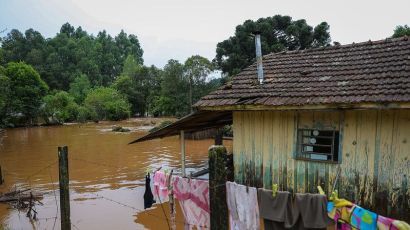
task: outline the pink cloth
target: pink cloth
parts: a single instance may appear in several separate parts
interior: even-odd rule
[[[185,219],[186,225],[186,229],[192,229],[194,225],[198,229],[203,229],[210,228],[210,219],[209,196],[209,185],[208,181],[192,179],[190,180],[186,178],[178,177],[173,177],[173,187],[174,197],[179,200],[180,205]]]
[[[154,197],[160,197],[161,201],[163,201],[168,198],[168,194],[167,181],[167,177],[165,173],[160,171],[156,171],[153,177],[153,187],[154,185],[153,193]]]
[[[398,228],[394,225],[394,221],[396,220],[390,218],[384,217],[380,215],[379,215],[377,219],[377,228],[380,230],[398,230]]]

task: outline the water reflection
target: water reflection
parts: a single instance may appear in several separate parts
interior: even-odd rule
[[[114,123],[89,124],[85,125],[72,125],[56,127],[45,127],[23,128],[7,130],[3,138],[3,142],[0,146],[0,163],[5,175],[5,184],[0,186],[2,192],[8,191],[15,187],[20,188],[30,187],[46,193],[42,201],[43,205],[37,207],[39,221],[31,223],[24,213],[9,209],[7,204],[0,204],[0,222],[11,229],[59,229],[59,219],[55,220],[54,216],[59,216],[57,207],[59,203],[58,192],[54,195],[58,186],[58,167],[56,163],[57,157],[57,146],[68,145],[69,151],[70,191],[72,223],[80,229],[143,229],[166,224],[165,219],[159,219],[148,213],[153,212],[157,215],[163,214],[157,207],[143,215],[136,215],[143,209],[144,175],[148,168],[156,168],[160,166],[179,169],[180,165],[179,143],[178,136],[131,145],[126,145],[132,140],[143,135],[152,123],[141,119],[124,122],[117,124],[131,129],[132,133],[114,133],[109,131]],[[187,166],[191,168],[205,166],[207,158],[207,148],[212,144],[212,140],[202,140],[200,141],[187,141]]]

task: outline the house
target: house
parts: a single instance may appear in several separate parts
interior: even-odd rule
[[[258,62],[245,69],[233,78],[231,82],[204,97],[194,105],[197,111],[193,116],[189,116],[156,134],[150,134],[146,139],[178,134],[184,130],[202,129],[208,125],[216,126],[233,123],[233,147],[235,182],[258,187],[272,188],[272,184],[277,184],[280,190],[286,190],[296,192],[317,192],[318,184],[329,194],[333,189],[337,189],[340,196],[384,215],[410,221],[410,38],[405,37],[397,39],[390,39],[352,44],[270,54],[257,58]]]

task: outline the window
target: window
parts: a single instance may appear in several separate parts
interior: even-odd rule
[[[339,131],[333,130],[304,129],[298,129],[298,141],[297,139],[298,150],[296,158],[299,159],[319,161],[338,162],[339,148]]]

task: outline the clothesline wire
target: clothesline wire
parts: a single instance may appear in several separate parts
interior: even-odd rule
[[[163,203],[162,203],[159,195],[156,197],[158,197],[160,204],[162,210],[166,220],[169,230],[171,230],[171,228],[168,218],[166,216],[165,209],[164,211]],[[157,188],[157,192],[158,194],[158,190]]]
[[[71,224],[75,229],[80,230],[74,223],[71,223]]]
[[[105,163],[101,163],[95,162],[88,160],[76,158],[69,158],[69,159],[77,161],[80,161],[86,163],[102,166],[107,167],[118,169],[121,167],[118,166],[110,165]]]
[[[56,208],[56,216],[57,216],[59,211],[57,199],[56,192],[56,188],[55,188],[52,176],[50,169],[49,168],[50,181],[52,185],[55,202]],[[55,229],[56,221],[56,220],[55,218],[53,226],[53,230]]]
[[[93,193],[94,196],[100,198],[104,199],[122,206],[135,210],[133,211],[142,212],[146,211],[124,203],[122,202],[117,201],[107,197],[103,196],[99,194]],[[161,216],[152,213],[146,212],[145,212],[146,214],[161,220],[169,220],[167,221],[171,220],[165,216],[165,218]],[[191,225],[195,226],[194,225],[194,224],[183,221],[181,221],[175,220],[176,223]],[[197,227],[206,228],[210,228],[207,226],[199,226]]]
[[[85,163],[93,164],[97,165],[110,167],[118,169],[120,167],[111,165],[108,164],[95,162],[88,160],[86,160],[78,158],[71,158],[71,160],[81,161]],[[204,179],[205,181],[209,181],[209,182],[213,181],[216,182],[220,182],[216,180]],[[203,179],[197,178],[189,178],[192,179],[198,179],[202,180]],[[216,186],[214,187],[217,187],[222,186],[220,185]],[[153,173],[155,172],[151,172],[149,173]],[[188,178],[190,177],[185,177]]]
[[[58,160],[55,160],[57,161],[52,161],[54,162],[50,163],[44,167],[38,170],[32,174],[27,177],[26,176],[26,180],[31,180],[29,179],[40,173],[44,170],[49,168],[58,163]]]
[[[31,187],[31,178],[37,175],[47,169],[49,169],[53,166],[58,163],[58,159],[48,164],[40,169],[36,171],[32,174],[24,178],[24,180],[28,182],[30,187]],[[58,205],[55,191],[56,191],[55,185],[54,185],[51,173],[51,171],[49,171],[50,177],[50,181],[52,185],[53,189],[54,197],[55,199],[57,212],[55,217],[38,218],[38,220],[45,220],[54,219],[54,222],[53,229],[55,228],[55,224],[58,217],[57,218],[58,212]],[[97,194],[94,193],[95,196],[118,204],[132,209],[139,212],[144,212],[144,210],[140,209],[137,208],[132,206],[106,197],[101,195]],[[103,163],[99,163],[87,160],[76,158],[71,158],[71,160],[81,161],[87,163],[91,164],[95,164],[103,166],[110,167],[118,169],[119,167]],[[149,215],[154,217],[158,219],[166,220],[169,228],[171,229],[170,227],[169,220],[166,216],[164,208],[162,206],[162,202],[160,201],[165,217],[164,219],[163,217],[147,212],[145,212]],[[175,220],[176,223],[191,225],[195,225],[194,224],[188,223],[189,222]],[[13,175],[17,175],[16,173],[10,172],[7,170],[3,170],[7,172],[6,173],[6,174]],[[224,184],[221,184],[214,186],[214,188],[226,185]],[[72,224],[74,228],[79,229],[75,224],[71,223]],[[208,228],[208,226],[197,226],[203,228]],[[194,179],[196,178],[191,178]]]

